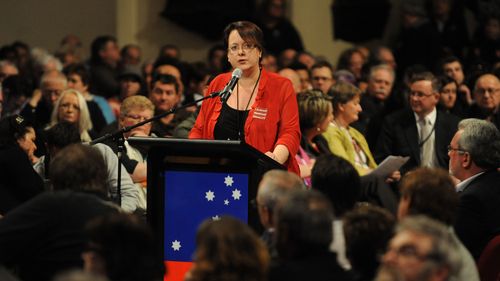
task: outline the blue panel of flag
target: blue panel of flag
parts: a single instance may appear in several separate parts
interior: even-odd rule
[[[205,219],[216,220],[225,215],[229,215],[241,219],[245,224],[248,220],[248,174],[236,173],[194,172],[180,171],[166,171],[165,176],[165,185],[164,234],[164,261],[191,261],[196,247],[195,240],[197,228]]]

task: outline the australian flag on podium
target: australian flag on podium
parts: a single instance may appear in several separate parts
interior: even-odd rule
[[[198,227],[205,219],[217,220],[222,216],[227,215],[235,217],[246,223],[248,219],[248,174],[239,173],[173,171],[166,171],[165,175],[164,241],[164,259],[167,270],[166,281],[183,280],[186,272],[190,269],[196,246],[195,240]]]

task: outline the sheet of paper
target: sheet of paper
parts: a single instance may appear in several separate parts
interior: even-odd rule
[[[370,173],[380,176],[384,178],[388,176],[394,172],[394,171],[398,170],[409,160],[409,156],[404,157],[400,156],[396,156],[390,155],[380,163],[378,167]]]

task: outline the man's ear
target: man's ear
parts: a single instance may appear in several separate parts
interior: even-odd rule
[[[473,163],[473,162],[470,156],[469,152],[464,152],[464,154],[462,158],[462,167],[467,169],[471,167]]]

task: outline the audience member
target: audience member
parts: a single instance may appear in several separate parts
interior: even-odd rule
[[[417,64],[420,64],[431,70],[441,55],[442,48],[440,42],[439,33],[433,28],[431,23],[428,18],[425,10],[422,1],[404,1],[402,4],[401,14],[402,18],[401,30],[397,39],[395,51],[396,60],[398,65],[398,76],[404,73],[407,67]]]
[[[181,51],[177,45],[171,44],[166,44],[161,47],[158,55],[158,59],[163,58],[169,58],[171,59],[178,60],[178,62],[181,58]]]
[[[325,139],[322,135],[327,129],[330,123],[333,119],[333,109],[329,97],[317,90],[310,90],[297,95],[297,100],[299,111],[299,122],[302,136],[301,138],[299,150],[296,156],[297,162],[299,163],[300,175],[304,180],[305,184],[309,187],[311,186],[310,178],[311,172],[315,162],[315,158],[322,154],[327,154],[331,152]]]
[[[33,92],[33,85],[31,85],[25,81],[18,75],[11,75],[2,80],[1,83],[0,91],[3,95],[3,99],[0,103],[0,116],[5,116],[14,115],[18,115],[28,101],[30,96]]]
[[[176,110],[172,114],[168,114],[160,119],[153,122],[151,130],[156,136],[163,137],[171,137],[175,128],[180,122],[188,117],[189,113],[184,109],[177,110],[176,109],[180,104],[182,95],[180,89],[177,79],[171,75],[166,74],[164,75],[158,75],[153,78],[149,98],[154,105],[155,111],[155,115],[165,113],[171,110]]]
[[[391,49],[385,46],[379,46],[375,48],[370,52],[369,64],[370,63],[373,65],[386,64],[391,67],[394,72],[396,71],[397,67],[396,61],[393,53]]]
[[[118,213],[114,213],[106,216],[99,217],[89,222],[86,227],[86,232],[88,239],[87,246],[82,253],[82,257],[84,264],[84,270],[99,276],[107,277],[111,281],[155,281],[162,280],[165,272],[165,267],[158,249],[152,232],[148,225],[138,217],[130,214]]]
[[[158,80],[157,75],[171,75],[175,77],[179,88],[178,92],[181,98],[181,102],[184,98],[185,87],[184,80],[185,76],[183,72],[184,70],[181,65],[181,64],[178,60],[168,57],[161,57],[163,58],[158,58],[155,62],[153,66],[153,75],[152,79],[151,84],[148,84],[149,89],[149,93],[151,93],[154,81],[152,80]]]
[[[275,211],[276,225],[276,242],[279,258],[271,266],[270,270],[269,281],[282,280],[352,280],[351,276],[339,266],[335,253],[329,252],[328,248],[332,240],[332,222],[334,218],[332,207],[326,198],[315,190],[308,191],[302,190],[290,193],[277,207]]]
[[[83,64],[77,64],[73,65],[70,65],[65,68],[63,72],[67,77],[68,81],[67,85],[69,89],[73,89],[79,92],[84,98],[87,104],[93,127],[96,132],[100,132],[104,126],[109,123],[107,119],[113,118],[111,110],[106,100],[102,97],[93,95],[88,92],[90,79],[90,74],[87,69]]]
[[[123,46],[120,52],[121,62],[121,67],[123,68],[123,72],[127,73],[134,73],[138,75],[142,74],[141,73],[142,57],[142,52],[140,46],[135,44],[130,44]]]
[[[443,54],[454,55],[460,57],[464,57],[466,48],[469,44],[469,34],[465,17],[464,9],[459,5],[463,5],[461,1],[449,0],[431,0],[429,10],[431,24],[434,30],[437,31],[440,40],[439,42],[442,48],[441,53]]]
[[[458,280],[474,280],[479,281],[479,277],[475,262],[470,253],[458,238],[453,230],[452,226],[455,220],[459,199],[454,187],[454,184],[451,178],[445,170],[427,168],[423,167],[408,173],[403,179],[400,186],[401,194],[398,211],[398,219],[402,220],[405,217],[413,215],[424,215],[436,220],[448,227],[452,238],[458,247],[462,264],[458,274]]]
[[[50,174],[55,192],[49,192],[43,193],[14,210],[0,220],[0,263],[15,267],[20,278],[25,281],[36,280],[51,280],[52,276],[64,270],[82,267],[81,254],[84,248],[86,239],[83,232],[85,224],[95,218],[119,210],[116,206],[107,201],[107,189],[105,185],[106,170],[103,158],[96,149],[79,144],[74,144],[65,148],[52,160]]]
[[[355,81],[356,87],[362,78],[362,69],[365,62],[365,58],[361,52],[357,48],[353,47],[346,50],[341,53],[338,60],[337,65],[337,70],[347,70],[351,72],[354,76],[356,80]]]
[[[274,214],[273,212],[279,200],[285,196],[288,193],[294,190],[305,189],[304,183],[302,181],[296,174],[286,171],[278,170],[272,170],[265,173],[259,184],[256,197],[254,202],[258,211],[261,225],[265,228],[261,238],[266,244],[269,250],[271,257],[276,257],[277,254],[274,242],[275,223]]]
[[[310,74],[309,70],[306,65],[303,64],[298,62],[293,62],[289,67],[297,73],[300,79],[301,85],[301,91],[311,90],[312,88]],[[296,92],[299,93],[301,92]]]
[[[475,118],[484,119],[493,123],[500,130],[500,82],[499,78],[491,74],[484,74],[478,78],[475,84],[473,97],[474,97],[475,104],[471,105],[469,110],[468,117]]]
[[[121,208],[127,212],[133,212],[138,208],[144,208],[140,201],[140,196],[139,192],[134,185],[131,178],[128,174],[123,166],[121,167],[122,171],[120,181],[121,187],[120,198],[118,198],[117,186],[118,182],[118,161],[117,157],[109,147],[103,144],[93,145],[101,154],[105,162],[107,176],[106,181],[106,186],[109,190],[110,197],[116,202],[120,202]],[[46,136],[46,144],[48,153],[40,158],[39,161],[32,166],[40,176],[45,180],[50,180],[50,159],[53,159],[61,150],[67,146],[81,142],[79,132],[76,125],[65,122],[61,122],[53,126],[45,132]],[[50,189],[50,185],[45,187]]]
[[[379,258],[387,248],[388,243],[392,236],[395,223],[395,219],[393,215],[385,209],[365,203],[361,204],[350,211],[346,212],[343,218],[343,226],[346,248],[346,255],[350,262],[355,279],[360,281],[365,280],[373,280],[379,267],[380,262]]]
[[[285,68],[290,66],[294,61],[295,60],[298,53],[295,49],[291,48],[287,48],[279,53],[278,62],[279,67],[281,68]]]
[[[467,106],[461,100],[457,99],[457,92],[458,86],[455,80],[450,77],[446,76],[439,76],[438,78],[440,86],[439,89],[440,97],[439,102],[437,106],[437,109],[442,111],[456,116],[460,118],[464,118],[467,110]]]
[[[366,90],[361,96],[360,103],[363,110],[359,115],[359,120],[353,123],[353,127],[359,130],[366,138],[370,146],[374,149],[382,123],[384,117],[396,110],[395,99],[392,93],[393,86],[395,81],[395,72],[390,66],[382,64],[380,65],[376,65],[371,68],[368,77],[368,82]]]
[[[436,110],[436,106],[439,100],[439,87],[438,82],[432,73],[427,72],[412,76],[410,87],[410,103],[411,109],[404,109],[387,116],[384,120],[375,151],[375,159],[380,162],[390,155],[405,156],[409,156],[409,160],[404,164],[400,171],[403,174],[412,168],[419,166],[436,167],[448,168],[448,157],[446,148],[453,135],[451,128],[456,128],[458,121],[458,117]]]
[[[55,102],[56,102],[61,94],[67,87],[67,80],[63,73],[56,71],[52,71],[44,74],[41,78],[40,89],[34,91],[29,101],[21,111],[20,115],[25,118],[34,125],[37,131],[43,129],[49,123],[51,114],[53,110]]]
[[[457,280],[459,270],[462,265],[461,262],[459,249],[446,226],[438,222],[424,216],[407,217],[397,224],[395,236],[391,240],[387,250],[382,259],[382,273],[393,270],[406,281],[427,281],[436,280],[440,281]]]
[[[120,71],[119,66],[120,58],[120,54],[116,38],[106,35],[104,36],[99,36],[94,39],[91,45],[91,55],[89,63],[91,77],[90,92],[107,98],[114,96],[118,91],[118,83],[116,79]]]
[[[267,54],[264,54],[261,60],[261,67],[266,70],[270,72],[277,73],[278,71],[278,65],[276,56],[270,53],[265,53]]]
[[[115,96],[108,98],[108,105],[112,108],[112,112],[115,118],[119,118],[120,114],[120,108],[122,101],[128,97],[141,94],[144,95],[146,94],[143,86],[142,79],[139,75],[134,73],[128,72],[124,72],[118,76],[119,89],[119,93]]]
[[[319,90],[324,93],[322,94],[326,94],[330,88],[335,82],[333,79],[333,68],[327,61],[321,61],[314,64],[311,69],[311,81],[313,89]]]
[[[286,18],[286,0],[264,0],[260,5],[256,19],[256,24],[262,29],[264,42],[265,42],[265,49],[271,53],[277,56],[286,49],[293,49],[298,52],[303,50],[303,44],[300,35],[290,20]]]
[[[308,69],[311,70],[313,65],[317,62],[317,60],[315,56],[311,53],[306,51],[301,51],[303,52],[298,52],[295,57],[295,61],[299,63],[301,63],[307,66]]]
[[[327,154],[318,157],[313,169],[311,178],[312,182],[312,188],[321,192],[331,201],[335,215],[335,219],[332,224],[333,232],[333,238],[330,245],[330,250],[336,253],[338,263],[345,269],[351,269],[350,264],[345,255],[345,242],[343,232],[343,226],[342,219],[345,213],[353,208],[355,204],[360,199],[362,190],[360,177],[352,165],[343,158],[331,154]]]
[[[80,137],[83,142],[89,142],[96,136],[96,132],[92,130],[93,126],[86,102],[81,94],[77,91],[73,89],[69,89],[62,92],[55,104],[51,116],[50,122],[48,128],[60,122],[66,122],[78,125],[80,133]]]
[[[209,49],[207,56],[207,64],[211,75],[217,75],[223,72],[224,72],[224,68],[225,60],[223,60],[227,57],[226,52],[228,50],[226,50],[223,45],[215,45]]]
[[[451,141],[448,149],[450,158],[450,174],[461,181],[456,187],[460,197],[458,212],[455,228],[458,236],[477,261],[489,240],[497,234],[500,227],[500,212],[498,206],[500,202],[500,189],[498,188],[500,180],[500,172],[496,169],[500,168],[500,133],[494,125],[484,120],[472,119],[466,119],[459,122],[458,130]]]
[[[473,103],[472,95],[470,90],[466,83],[465,75],[463,66],[459,58],[453,56],[449,56],[442,59],[440,65],[441,69],[438,69],[437,73],[441,72],[445,75],[451,77],[457,83],[458,89],[457,87],[458,100],[462,103],[464,107],[467,107]]]
[[[284,77],[289,79],[292,83],[294,90],[297,93],[299,93],[307,89],[302,89],[302,85],[300,79],[300,78],[296,71],[289,68],[283,68],[277,73],[280,75]]]
[[[226,280],[257,281],[262,281],[267,280],[267,276],[269,265],[269,255],[264,244],[253,231],[252,229],[242,222],[232,217],[223,217],[219,220],[208,220],[201,224],[196,235],[196,242],[197,246],[194,256],[194,264],[190,271],[186,274],[185,281],[193,281]]]
[[[0,216],[4,215],[43,191],[43,181],[32,168],[33,153],[36,147],[34,143],[35,133],[33,127],[19,115],[14,115],[0,119],[0,162],[2,169],[0,169]]]

